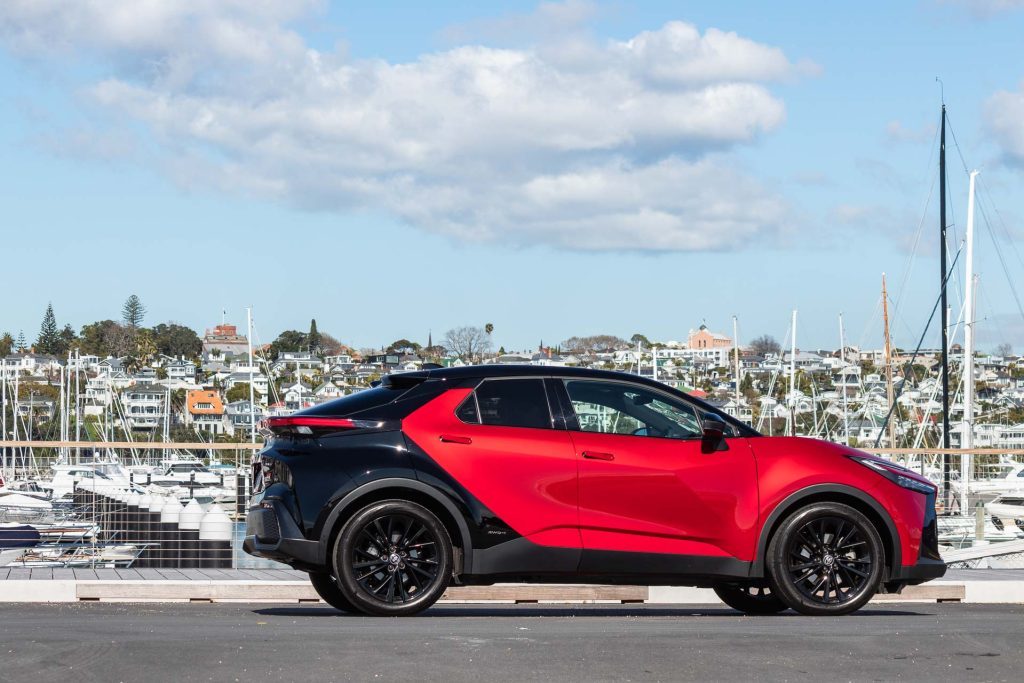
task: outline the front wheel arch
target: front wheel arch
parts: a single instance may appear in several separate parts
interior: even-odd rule
[[[802,489],[785,498],[772,512],[763,526],[758,542],[757,551],[751,570],[751,578],[763,578],[767,576],[766,559],[768,545],[780,525],[787,517],[798,509],[814,503],[829,502],[845,504],[864,514],[871,521],[881,538],[885,557],[883,568],[891,575],[898,575],[902,560],[900,538],[894,522],[879,502],[861,490],[841,484],[819,484]]]

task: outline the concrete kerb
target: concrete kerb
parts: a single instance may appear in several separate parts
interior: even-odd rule
[[[12,580],[0,581],[0,602],[53,602],[60,603],[88,601],[147,602],[221,602],[314,603],[320,599],[307,581],[212,580]],[[688,587],[655,586],[648,589],[616,586],[536,586],[507,584],[490,587],[451,587],[440,604],[507,604],[518,603],[569,604],[618,604],[622,603],[675,604],[721,604],[712,590]],[[879,602],[948,602],[1024,604],[1024,581],[1000,581],[968,580],[964,581],[938,581],[905,589],[901,595],[879,595],[874,599]]]

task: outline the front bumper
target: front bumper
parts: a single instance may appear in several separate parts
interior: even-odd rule
[[[299,569],[318,569],[323,567],[324,561],[319,542],[306,539],[281,501],[267,497],[257,501],[249,508],[246,518],[246,527],[243,550],[251,555],[284,563]]]

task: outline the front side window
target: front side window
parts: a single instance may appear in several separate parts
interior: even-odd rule
[[[702,434],[701,425],[693,408],[681,402],[673,401],[656,392],[630,384],[615,382],[566,380],[565,385],[580,427],[580,431],[641,436],[682,439],[699,438]]]
[[[497,426],[549,429],[553,426],[542,379],[502,379],[484,381],[457,409],[456,414],[463,422]]]

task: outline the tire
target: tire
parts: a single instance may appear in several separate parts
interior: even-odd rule
[[[751,615],[763,615],[776,614],[785,610],[789,607],[777,597],[768,586],[755,586],[750,584],[734,583],[722,583],[714,586],[713,589],[718,597],[728,606],[738,611]]]
[[[310,572],[309,575],[310,581],[318,595],[328,604],[337,609],[344,612],[353,613],[358,611],[340,590],[333,576],[327,572],[316,573]]]
[[[885,558],[884,548],[878,531],[867,517],[852,507],[843,504],[822,502],[799,509],[783,521],[769,543],[767,554],[767,568],[772,590],[780,600],[794,610],[803,614],[829,616],[848,614],[859,609],[875,595],[881,582]]]
[[[389,500],[372,504],[354,514],[344,525],[335,544],[334,567],[340,591],[355,608],[367,614],[381,616],[408,616],[423,611],[435,603],[447,588],[452,572],[452,544],[448,533],[441,521],[425,507],[408,501]]]

